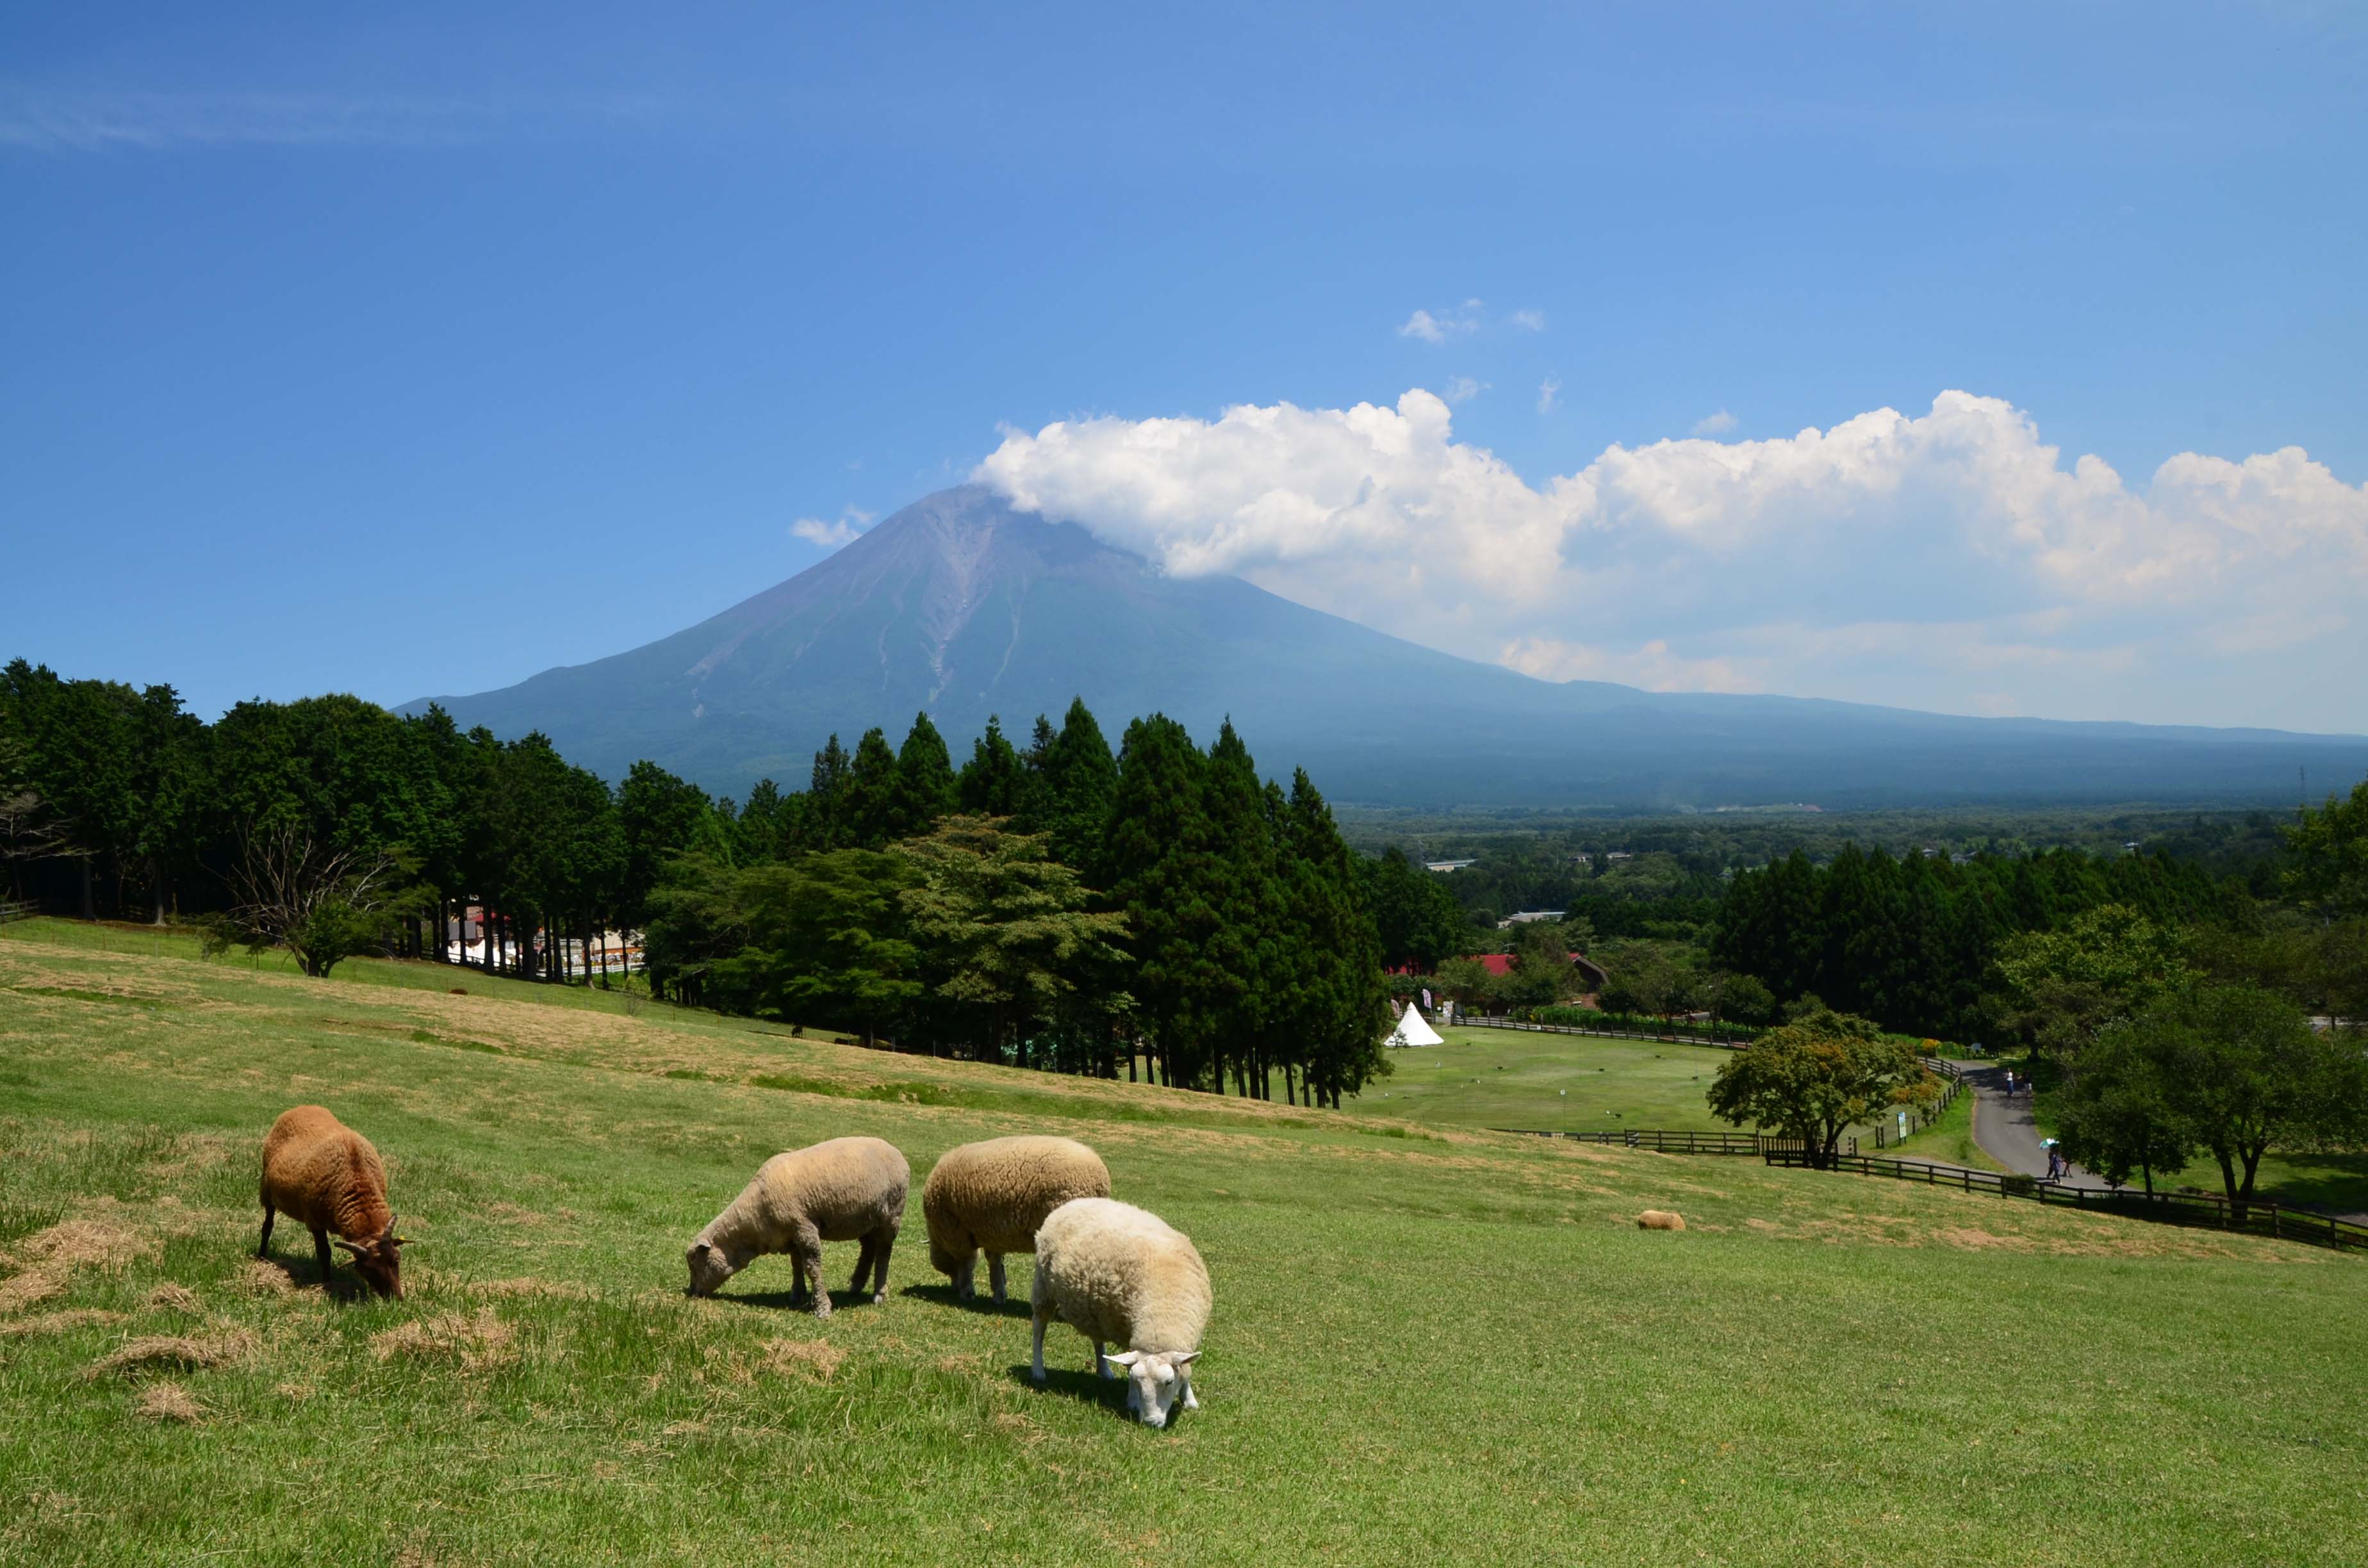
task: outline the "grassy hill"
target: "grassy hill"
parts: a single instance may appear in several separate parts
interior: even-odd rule
[[[1722,1048],[1654,1041],[1473,1028],[1450,1028],[1443,1046],[1393,1051],[1393,1074],[1372,1085],[1357,1102],[1359,1111],[1463,1128],[1514,1128],[1571,1131],[1656,1128],[1736,1131],[1711,1115],[1704,1100],[1708,1085],[1731,1052]]]
[[[0,946],[0,1562],[1486,1562],[1541,1556],[1748,1563],[2350,1562],[2368,1499],[2368,1275],[2355,1258],[1883,1183],[1439,1129],[865,1052],[594,996],[450,994],[436,985],[329,981],[21,938]],[[1218,1291],[1196,1415],[1164,1434],[1129,1425],[1075,1335],[1055,1331],[1050,1389],[1029,1386],[1025,1310],[957,1309],[929,1270],[916,1202],[881,1306],[848,1304],[826,1325],[783,1309],[787,1263],[763,1259],[712,1301],[686,1300],[681,1247],[772,1151],[858,1131],[894,1139],[916,1167],[965,1139],[1051,1125],[1095,1142],[1126,1196],[1195,1236]],[[278,1109],[327,1102],[384,1152],[412,1252],[404,1301],[332,1304],[313,1287],[307,1243],[255,1263],[256,1144]],[[1638,1233],[1642,1207],[1682,1210],[1686,1234]]]

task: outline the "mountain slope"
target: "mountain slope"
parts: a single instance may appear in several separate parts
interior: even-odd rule
[[[2298,766],[2332,782],[2368,772],[2368,739],[2183,728],[1966,719],[1810,699],[1645,692],[1602,683],[1552,684],[1426,649],[1281,598],[1235,578],[1173,579],[1075,527],[1013,512],[985,489],[965,487],[926,497],[814,567],[674,636],[585,665],[550,670],[502,691],[438,699],[461,722],[511,735],[540,728],[572,758],[613,778],[645,756],[720,792],[741,793],[760,776],[798,786],[828,733],[848,742],[875,723],[895,737],[925,709],[961,755],[992,713],[1023,744],[1029,723],[1082,696],[1112,732],[1137,713],[1166,710],[1203,738],[1229,713],[1269,772],[1304,764],[1336,799],[1372,803],[1679,805],[1807,800],[1831,805],[1997,800],[2291,800]]]

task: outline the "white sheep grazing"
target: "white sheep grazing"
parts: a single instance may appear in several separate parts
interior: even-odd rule
[[[737,1198],[703,1229],[687,1250],[692,1296],[709,1296],[761,1253],[788,1253],[794,1264],[793,1305],[811,1279],[814,1316],[827,1319],[833,1307],[821,1272],[824,1242],[860,1239],[862,1244],[848,1294],[861,1293],[868,1272],[873,1273],[873,1301],[884,1301],[891,1250],[901,1224],[909,1186],[909,1166],[901,1153],[882,1139],[847,1136],[771,1157]]]
[[[1124,1368],[1132,1379],[1127,1406],[1154,1427],[1164,1426],[1180,1396],[1183,1409],[1199,1408],[1190,1382],[1190,1366],[1198,1357],[1212,1302],[1211,1282],[1201,1258],[1188,1238],[1145,1210],[1107,1199],[1087,1198],[1066,1202],[1050,1215],[1037,1234],[1033,1300],[1033,1380],[1044,1382],[1043,1342],[1047,1324],[1056,1317],[1085,1334],[1093,1344],[1098,1375],[1109,1376],[1108,1367]],[[1125,1351],[1104,1356],[1106,1343],[1124,1344]]]
[[[1107,1165],[1092,1149],[1072,1139],[1046,1136],[1014,1136],[967,1143],[948,1152],[930,1171],[922,1196],[932,1267],[950,1277],[957,1299],[973,1299],[977,1252],[987,1254],[992,1300],[999,1305],[1006,1300],[1005,1254],[1034,1252],[1036,1233],[1051,1212],[1072,1199],[1108,1196],[1111,1186]]]

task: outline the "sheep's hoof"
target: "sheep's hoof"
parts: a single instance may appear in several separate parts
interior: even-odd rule
[[[817,1303],[814,1309],[814,1316],[818,1320],[826,1320],[832,1316],[832,1305],[825,1301]]]
[[[872,1304],[877,1305],[885,1304],[886,1299],[886,1291],[882,1289],[873,1293],[871,1297]]]

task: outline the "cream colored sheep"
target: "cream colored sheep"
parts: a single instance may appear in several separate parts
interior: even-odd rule
[[[871,1272],[874,1302],[884,1301],[891,1250],[900,1227],[909,1187],[909,1166],[900,1152],[881,1139],[847,1136],[771,1157],[737,1198],[703,1229],[687,1250],[692,1296],[709,1296],[759,1254],[787,1253],[794,1264],[793,1304],[811,1280],[814,1316],[827,1319],[833,1308],[822,1274],[822,1245],[826,1241],[860,1240],[862,1244],[848,1294],[860,1293]]]
[[[1043,1343],[1046,1327],[1055,1317],[1082,1332],[1093,1343],[1098,1375],[1109,1376],[1109,1366],[1125,1368],[1131,1379],[1128,1407],[1153,1426],[1164,1426],[1179,1397],[1184,1409],[1198,1409],[1190,1377],[1212,1303],[1206,1266],[1189,1239],[1149,1212],[1109,1199],[1086,1198],[1065,1203],[1050,1214],[1037,1234],[1033,1298],[1033,1380],[1044,1381]],[[1106,1342],[1126,1345],[1125,1351],[1104,1356]]]
[[[1688,1229],[1680,1214],[1671,1211],[1650,1210],[1641,1212],[1636,1218],[1636,1224],[1641,1229],[1682,1232]]]
[[[283,1211],[311,1230],[324,1290],[331,1281],[330,1235],[334,1233],[370,1290],[382,1296],[401,1298],[400,1249],[405,1239],[395,1233],[395,1217],[387,1200],[385,1170],[374,1147],[322,1106],[299,1106],[277,1118],[264,1142],[259,1198],[264,1212],[257,1256],[268,1258],[276,1215]]]
[[[1006,1299],[1005,1254],[1034,1252],[1036,1233],[1052,1210],[1077,1197],[1109,1197],[1111,1183],[1106,1165],[1091,1148],[1070,1139],[1047,1136],[1014,1136],[967,1143],[948,1152],[930,1171],[922,1196],[932,1267],[950,1277],[957,1299],[973,1297],[976,1256],[983,1249],[988,1259],[992,1300],[1000,1305]]]

